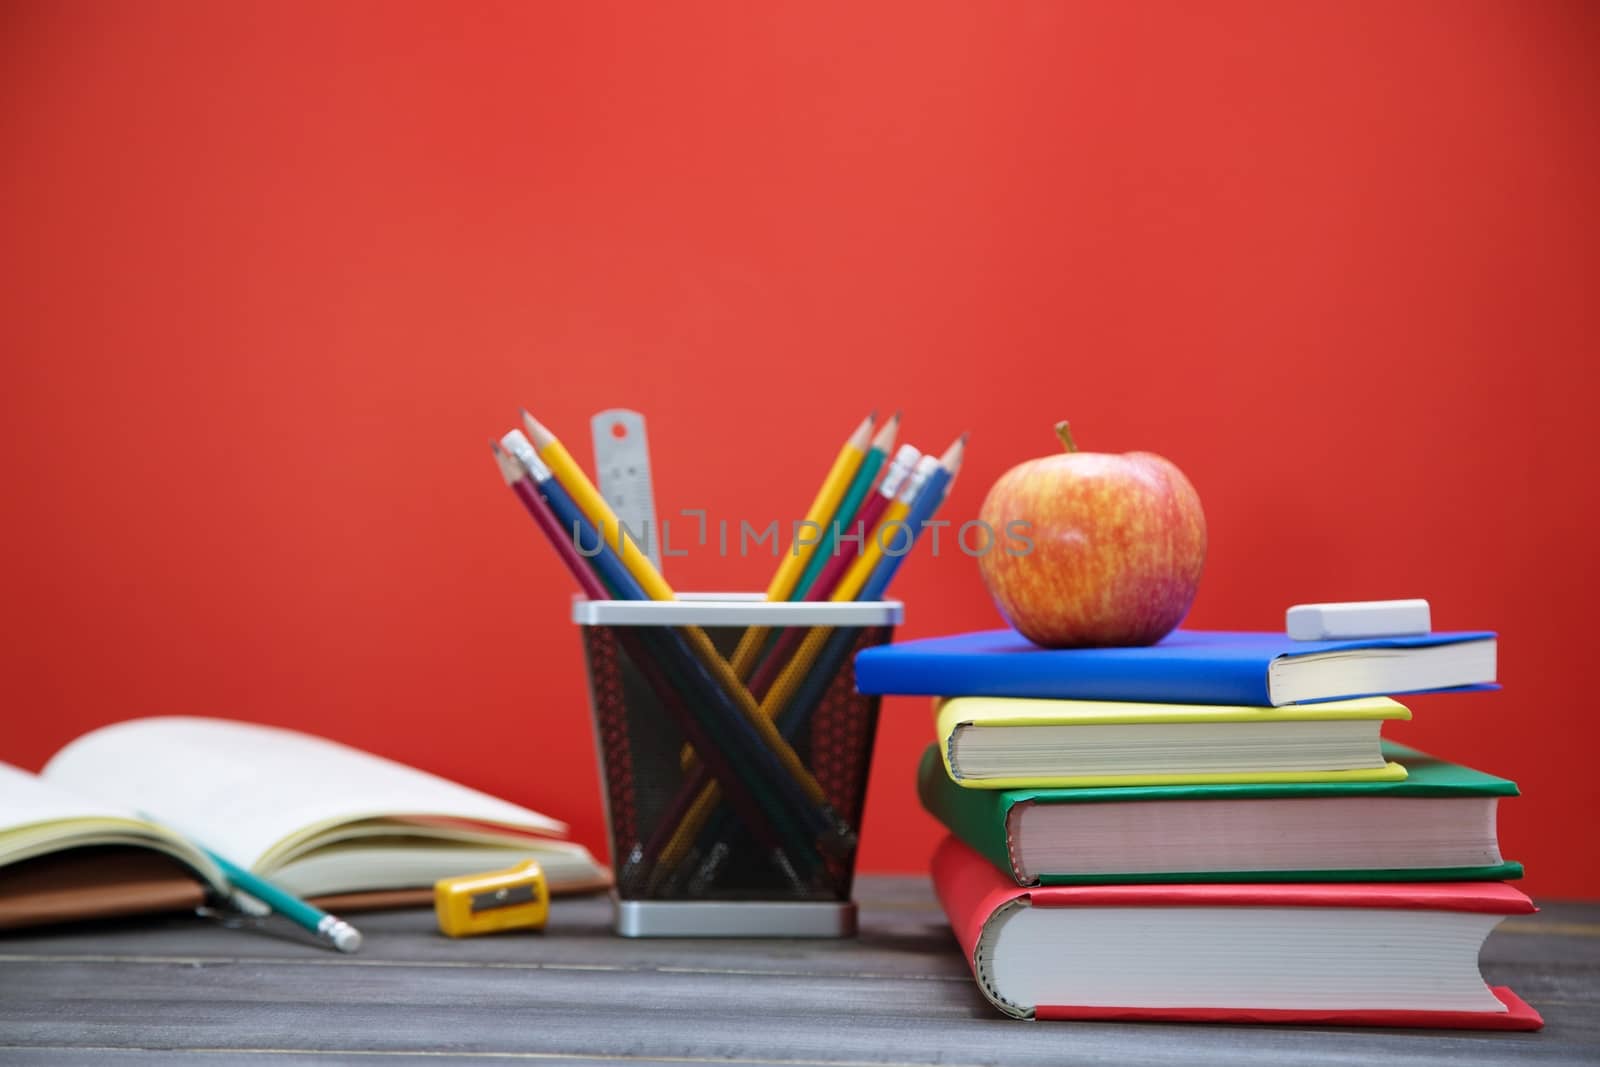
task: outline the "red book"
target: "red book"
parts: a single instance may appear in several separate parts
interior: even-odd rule
[[[983,993],[1003,1011],[1019,1018],[1246,1022],[1517,1030],[1539,1029],[1544,1023],[1536,1012],[1507,988],[1486,986],[1476,965],[1481,944],[1502,916],[1536,911],[1528,897],[1505,883],[1206,884],[1019,887],[983,857],[951,835],[938,847],[931,865],[936,891]]]

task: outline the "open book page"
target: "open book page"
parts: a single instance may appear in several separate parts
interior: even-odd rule
[[[165,829],[140,819],[129,809],[69,791],[9,764],[0,763],[0,866],[61,850],[110,845],[131,845],[152,848],[176,858],[216,886],[222,884],[222,876],[209,859],[198,852],[193,845]]]
[[[537,833],[564,834],[564,823],[413,768],[330,741],[268,726],[201,718],[163,717],[127,721],[83,735],[57,754],[41,774],[51,784],[147,815],[194,839],[242,866],[270,871],[276,857],[328,829],[350,821],[420,815],[464,819]]]
[[[431,885],[438,879],[507,868],[528,858],[537,860],[553,892],[580,887],[592,889],[604,884],[603,874],[587,851],[575,844],[560,842],[515,845],[443,840],[430,842],[413,838],[399,840],[372,838],[346,841],[317,850],[289,862],[271,872],[272,880],[285,890],[307,897]]]
[[[130,819],[134,817],[129,810],[68,791],[37,776],[6,763],[0,762],[0,837],[25,827],[68,820],[117,818]]]
[[[319,854],[349,843],[360,845],[386,840],[391,845],[404,841],[423,841],[437,845],[479,846],[520,848],[524,851],[551,850],[588,856],[587,849],[572,841],[475,824],[425,818],[399,820],[385,818],[363,821],[342,823],[310,839],[300,838],[293,846],[275,849],[272,854],[275,869],[313,853]]]

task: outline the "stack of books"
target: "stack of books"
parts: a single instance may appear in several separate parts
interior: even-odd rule
[[[1383,740],[1383,722],[1410,718],[1409,709],[1384,694],[1494,686],[1496,641],[1493,633],[1455,633],[1361,641],[1291,641],[1285,635],[1178,631],[1151,647],[1045,650],[1007,630],[917,641],[865,651],[857,658],[857,686],[863,693],[933,695],[938,739],[923,755],[918,780],[922,805],[951,831],[932,859],[935,888],[983,992],[1002,1010],[1016,1017],[1251,1021],[1528,1030],[1543,1023],[1511,990],[1486,986],[1476,963],[1481,944],[1503,916],[1535,910],[1510,884],[1523,870],[1501,856],[1496,829],[1497,800],[1518,793],[1514,783]]]

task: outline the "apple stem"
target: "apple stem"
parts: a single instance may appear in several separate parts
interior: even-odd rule
[[[1078,449],[1072,436],[1068,422],[1064,420],[1055,424],[1054,428],[1067,453],[1077,453]]]

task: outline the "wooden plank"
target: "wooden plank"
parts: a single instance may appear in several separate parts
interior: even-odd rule
[[[913,980],[743,976],[733,982],[723,975],[595,972],[494,972],[477,969],[418,971],[396,968],[348,969],[330,983],[328,969],[293,964],[109,965],[77,961],[34,968],[26,990],[0,984],[0,1030],[12,1045],[268,1050],[297,1050],[303,1054],[353,1051],[491,1053],[850,1063],[923,1063],[946,1059],[969,1063],[1058,1064],[1067,1050],[1157,1062],[1276,1062],[1334,1053],[1413,1063],[1569,1058],[1594,1060],[1594,1032],[1585,1046],[1571,1042],[1582,1020],[1555,1015],[1553,1032],[1543,1035],[1417,1034],[1251,1028],[1023,1024],[996,1018],[971,986]]]
[[[438,936],[426,911],[362,916],[368,946],[349,958],[294,940],[183,919],[0,939],[0,1062],[56,1064],[142,1062],[224,1063],[310,1060],[356,1054],[384,1063],[431,1062],[450,1053],[492,1061],[591,1062],[598,1058],[720,1063],[1039,1063],[1118,1061],[1251,1064],[1347,1057],[1411,1063],[1600,1062],[1600,935],[1600,906],[1556,906],[1492,938],[1483,959],[1490,980],[1511,984],[1547,1015],[1547,1030],[1531,1035],[1094,1024],[1025,1024],[999,1018],[979,995],[923,879],[863,879],[863,937],[845,942],[629,941],[609,935],[609,906],[602,900],[558,900],[547,934],[452,941]]]
[[[372,913],[352,917],[368,938],[357,960],[520,962],[532,960],[604,964],[690,964],[721,959],[747,960],[753,955],[826,970],[872,969],[875,962],[902,963],[909,952],[922,955],[940,974],[967,974],[946,922],[924,878],[864,877],[861,889],[862,935],[851,941],[732,941],[630,940],[612,936],[610,904],[602,897],[559,899],[553,903],[548,932],[455,940],[436,935],[427,911]],[[338,964],[347,961],[286,926],[239,932],[196,918],[183,917],[9,934],[0,938],[0,954],[105,955],[110,945],[121,955],[196,956],[222,959],[280,957]],[[1543,903],[1539,914],[1505,921],[1483,951],[1485,963],[1548,962],[1600,966],[1600,904]]]

